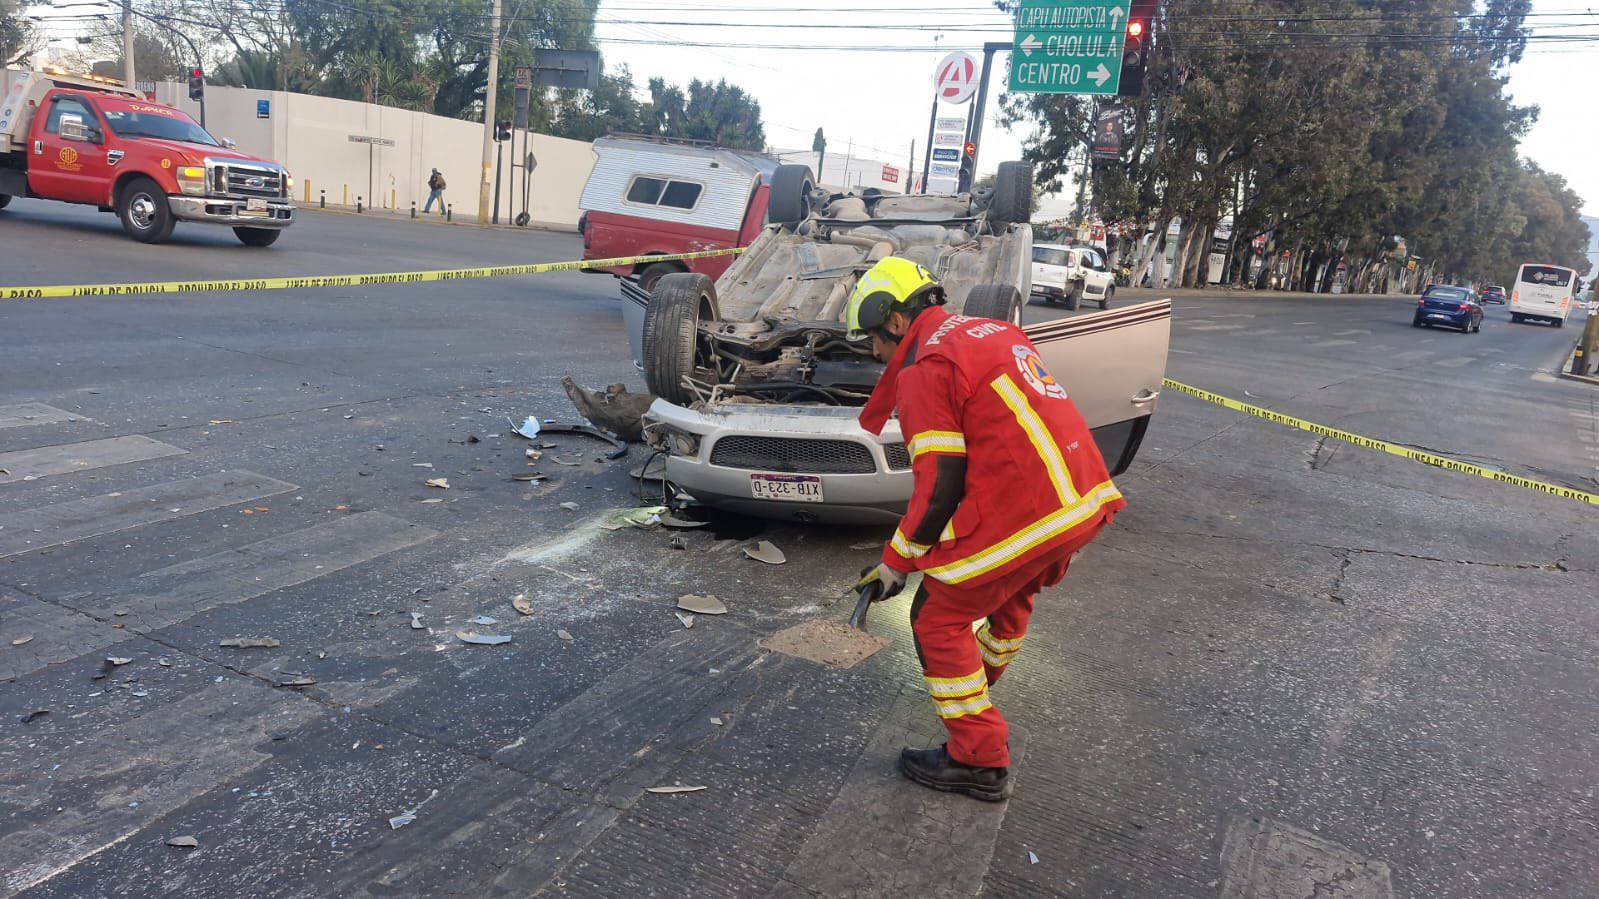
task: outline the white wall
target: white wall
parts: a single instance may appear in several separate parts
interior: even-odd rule
[[[853,190],[859,188],[875,187],[890,193],[904,193],[906,189],[908,155],[896,161],[887,161],[836,151],[830,147],[824,159],[821,183],[828,188]],[[808,165],[814,173],[817,163],[816,151],[779,149],[772,152],[774,157],[785,163]],[[899,170],[899,182],[889,182],[882,179],[884,163]],[[923,161],[918,157],[916,164],[919,168]]]
[[[296,179],[295,201],[314,205],[324,190],[329,204],[354,206],[358,197],[368,206],[408,211],[413,200],[420,211],[428,194],[426,183],[432,168],[438,167],[448,183],[445,196],[458,217],[476,218],[482,134],[481,124],[371,104],[309,95],[208,85],[206,91],[206,126],[215,136],[232,138],[242,150],[283,163]],[[530,146],[538,162],[532,177],[529,211],[534,224],[574,230],[579,215],[578,198],[596,159],[590,144],[535,133]],[[520,168],[512,188],[513,148],[506,144],[500,207],[501,222],[508,222],[520,208]],[[158,83],[155,98],[199,118],[198,104],[188,99],[186,83]],[[393,147],[349,142],[350,134],[392,139]],[[257,118],[257,100],[270,101],[270,119]],[[514,156],[522,153],[522,137],[516,137]]]

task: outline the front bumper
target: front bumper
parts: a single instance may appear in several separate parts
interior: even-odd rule
[[[290,201],[282,199],[266,199],[267,210],[265,214],[246,212],[247,200],[218,197],[170,196],[168,201],[173,214],[178,220],[231,226],[267,229],[280,229],[288,227],[293,221],[294,207]]]
[[[869,434],[859,426],[856,409],[818,406],[732,406],[701,412],[657,400],[645,416],[646,432],[652,444],[671,448],[665,464],[668,479],[702,503],[742,514],[772,519],[849,524],[893,524],[904,514],[913,489],[913,480],[897,422],[890,422],[880,437]],[[873,471],[828,471],[838,463],[772,455],[764,463],[757,452],[743,451],[728,465],[730,453],[717,454],[719,441],[744,437],[743,446],[775,447],[786,441],[803,441],[804,446],[852,443],[850,458]],[[781,501],[752,497],[752,473],[812,475],[820,479],[824,503]],[[685,441],[698,443],[690,452],[682,452]]]

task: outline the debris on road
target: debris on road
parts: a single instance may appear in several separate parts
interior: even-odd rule
[[[294,688],[314,685],[318,682],[315,677],[307,674],[292,672],[283,672],[283,678],[273,683],[273,687],[286,688]]]
[[[786,563],[786,556],[775,545],[768,541],[762,540],[752,547],[744,547],[744,553],[750,558],[771,565],[777,565]]]
[[[449,489],[450,485],[447,478],[442,477],[438,478],[429,479],[424,482],[426,486],[444,489]]]
[[[30,634],[21,636],[12,640],[12,646],[21,646],[31,642],[35,637]]]
[[[547,421],[542,430],[542,434],[553,434],[562,433],[588,436],[604,441],[614,448],[604,456],[608,460],[615,460],[627,455],[627,446],[626,442],[607,432],[589,425],[579,424],[554,424]],[[541,449],[547,446],[541,444]]]
[[[562,466],[575,467],[580,465],[580,462],[569,461],[557,456],[558,457],[552,457],[551,461]]]
[[[561,508],[570,511],[575,512],[579,510],[579,505],[574,502],[562,502],[560,505]]]
[[[429,499],[424,499],[419,502],[422,504],[440,504],[446,502],[446,500],[439,498],[433,498]]]
[[[456,631],[456,637],[463,642],[474,645],[486,645],[490,646],[499,645],[511,642],[512,637],[508,635],[482,634],[471,631]]]
[[[258,638],[232,638],[221,640],[218,645],[225,648],[278,648],[282,645],[277,639],[268,637]]]
[[[527,599],[525,594],[519,594],[512,599],[512,605],[515,611],[522,615],[527,616],[533,615],[535,611],[530,601]]]
[[[423,462],[421,463],[412,463],[412,467],[424,468],[429,469],[433,469],[434,467],[432,463]]]
[[[530,440],[536,439],[540,432],[540,422],[535,416],[528,416],[520,426],[507,417],[507,421],[511,426],[513,433]]]
[[[714,725],[719,727],[724,725],[724,720],[719,717],[712,717],[708,720]]]
[[[659,794],[672,794],[696,792],[706,790],[708,787],[701,785],[697,786],[677,785],[666,785],[646,788],[647,792]]]
[[[416,612],[410,612],[411,621],[410,624],[411,629],[421,630],[426,629],[426,625],[422,622],[422,613]]]
[[[564,629],[558,629],[556,633],[558,638],[564,641],[570,642],[574,641],[574,636]]]
[[[166,846],[177,848],[190,849],[197,848],[199,844],[197,838],[191,835],[170,837],[166,842]]]
[[[700,595],[688,594],[679,597],[677,601],[677,607],[683,610],[700,614],[713,615],[722,615],[728,612],[727,606],[713,595]]]
[[[27,712],[21,719],[22,724],[30,724],[34,721],[49,714],[51,710],[45,709],[38,709]]]
[[[413,822],[419,814],[421,807],[438,795],[437,789],[431,791],[429,796],[408,811],[387,820],[392,830],[397,830]],[[378,748],[382,748],[380,744]]]
[[[577,411],[595,426],[614,433],[626,441],[639,442],[643,440],[642,417],[656,399],[653,395],[629,393],[621,383],[608,385],[604,392],[588,390],[575,383],[570,376],[564,376],[561,383]]]
[[[834,669],[848,669],[856,666],[889,645],[891,641],[839,622],[813,619],[778,632],[758,641],[758,645],[768,650],[818,663]]]
[[[661,517],[660,523],[668,528],[687,529],[698,528],[708,526],[709,522],[688,520],[669,515]]]
[[[497,624],[497,619],[484,615],[479,615],[469,620],[470,624],[485,626],[489,626]]]
[[[665,480],[666,464],[666,458],[664,454],[657,453],[651,456],[647,462],[630,470],[628,475],[636,480],[661,481]]]
[[[675,611],[674,614],[683,626],[685,628],[693,628],[695,620],[693,615],[680,611]]]
[[[1032,864],[1037,864],[1039,861],[1039,859],[1035,852],[1029,850],[1028,852],[1029,862]]]
[[[853,551],[860,551],[876,549],[882,548],[882,542],[866,541],[853,544],[849,547]]]
[[[105,662],[108,667],[119,667],[130,663],[133,659],[124,657],[113,657],[106,657]]]
[[[541,450],[531,447],[525,448],[525,458],[531,461],[537,461],[541,459],[543,454]]]
[[[518,482],[538,482],[546,479],[545,475],[537,473],[520,473],[512,476],[512,480]]]

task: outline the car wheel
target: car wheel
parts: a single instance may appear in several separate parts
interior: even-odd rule
[[[10,195],[0,194],[0,209],[3,209],[7,207],[12,199]]]
[[[815,188],[815,180],[810,169],[803,165],[781,165],[776,168],[772,177],[768,203],[768,217],[771,222],[792,228],[806,219],[810,212],[810,194]]]
[[[640,288],[648,293],[652,293],[656,285],[663,276],[676,272],[683,272],[682,268],[671,263],[653,263],[645,267],[638,275],[638,283]]]
[[[968,293],[961,313],[968,316],[993,319],[1019,325],[1021,318],[1021,300],[1018,290],[1010,285],[996,284],[981,284],[973,287]]]
[[[687,405],[696,399],[694,392],[684,384],[684,378],[697,373],[698,326],[702,316],[715,316],[715,287],[710,278],[700,273],[674,273],[663,275],[657,282],[646,310],[643,331],[643,362],[645,380],[650,392],[674,404]]]
[[[244,245],[252,247],[267,247],[275,243],[281,233],[281,229],[268,229],[241,227],[232,229],[237,237]]]
[[[1114,295],[1114,287],[1107,287],[1106,292],[1100,302],[1100,306],[1101,310],[1108,310],[1112,299]]]
[[[132,179],[121,191],[115,208],[126,233],[135,240],[146,243],[162,243],[169,239],[175,226],[175,222],[165,193],[154,180],[145,177]]]
[[[1412,324],[1413,328],[1419,328],[1423,327],[1423,322],[1417,318],[1413,318]]]
[[[1084,292],[1082,284],[1079,282],[1065,298],[1064,301],[1065,308],[1075,311],[1079,309]]]
[[[1553,323],[1556,328],[1563,328],[1565,324],[1565,319],[1558,318],[1553,320]]]
[[[1033,168],[1030,163],[1023,161],[1007,161],[999,164],[995,179],[994,192],[989,202],[988,217],[995,233],[1000,233],[1009,224],[1030,222],[1032,217]]]
[[[1521,323],[1523,320],[1523,316],[1518,313],[1511,313],[1511,321],[1514,323]]]

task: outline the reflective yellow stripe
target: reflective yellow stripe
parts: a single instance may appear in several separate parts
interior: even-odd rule
[[[935,700],[935,711],[938,716],[945,719],[952,719],[972,715],[976,715],[993,708],[986,691],[982,694],[967,700],[953,701],[943,701]]]
[[[939,542],[945,542],[955,539],[955,533],[953,525],[953,515],[946,524],[939,537]]]
[[[905,538],[901,531],[897,529],[890,543],[892,549],[907,558],[917,558],[926,554],[930,549],[929,545],[914,543]]]
[[[963,433],[946,431],[925,431],[914,436],[907,445],[913,461],[920,456],[929,453],[943,453],[964,455],[967,450]]]
[[[1009,664],[1019,650],[1023,641],[1021,637],[1008,640],[998,638],[993,635],[986,622],[976,635],[980,652],[985,662],[993,667],[1003,667]]]
[[[970,674],[954,678],[940,678],[923,676],[932,697],[945,699],[966,697],[986,690],[986,676],[984,671],[980,669]]]
[[[1080,498],[1072,482],[1069,470],[1058,446],[1042,420],[1032,408],[1026,396],[1007,373],[994,380],[991,385],[1011,410],[1017,421],[1029,438],[1046,469],[1062,506],[1069,506]]]
[[[965,558],[923,572],[945,583],[959,583],[981,575],[1014,560],[1034,548],[1064,533],[1093,516],[1106,504],[1121,498],[1121,494],[1112,482],[1106,481],[1075,503],[1050,514],[996,544]]]
[[[985,623],[976,635],[979,642],[998,652],[1013,652],[1019,649],[1025,637],[1019,637],[1012,639],[1002,639],[993,635],[989,625]]]

